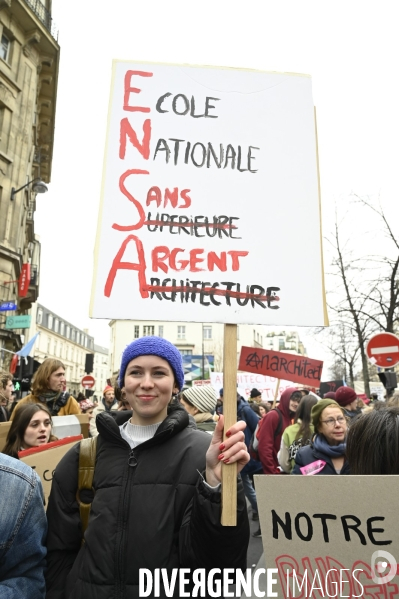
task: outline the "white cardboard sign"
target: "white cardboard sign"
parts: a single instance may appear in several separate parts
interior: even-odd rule
[[[241,373],[243,372],[237,374],[237,391],[246,399],[250,398],[250,393],[253,388],[258,389],[262,395],[262,401],[270,401],[274,400],[275,392],[278,380],[277,378],[258,374],[248,373]],[[220,389],[223,388],[223,373],[210,373],[211,383],[217,394],[218,397]],[[278,397],[288,388],[297,387],[297,385],[289,381],[281,380],[280,381]]]
[[[177,321],[312,325],[326,325],[324,303],[315,121],[310,77],[294,74],[114,61],[111,89],[101,204],[99,215],[90,316],[97,318],[152,320],[157,319]],[[304,231],[311,232],[302,244],[300,233]]]

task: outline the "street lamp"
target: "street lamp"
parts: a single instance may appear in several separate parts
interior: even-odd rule
[[[48,189],[47,185],[39,178],[35,178],[19,188],[18,189],[12,188],[11,193],[11,201],[13,201],[16,194],[17,193],[31,184],[32,184],[32,191],[36,193],[45,193],[49,190]]]

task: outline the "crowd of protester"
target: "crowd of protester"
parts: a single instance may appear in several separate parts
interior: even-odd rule
[[[272,401],[263,401],[261,392],[254,387],[247,401],[237,391],[237,421],[223,437],[223,389],[217,395],[211,385],[186,387],[180,353],[171,343],[159,337],[145,337],[131,343],[123,353],[118,381],[106,387],[98,403],[80,393],[76,399],[65,391],[65,367],[59,360],[46,359],[34,376],[31,393],[18,402],[12,412],[13,377],[9,372],[0,371],[0,422],[11,421],[5,445],[0,456],[0,493],[9,510],[0,512],[1,547],[5,548],[0,560],[0,596],[58,599],[109,597],[125,588],[132,597],[137,595],[139,567],[236,568],[245,568],[249,533],[248,510],[254,520],[259,520],[257,500],[252,477],[257,474],[290,475],[352,475],[399,474],[399,390],[384,402],[373,398],[366,406],[351,387],[343,386],[321,398],[311,391],[290,386]],[[55,470],[46,519],[41,482],[36,473],[18,459],[21,451],[40,447],[57,439],[52,433],[52,417],[79,413],[88,414],[89,431],[96,457],[93,488],[82,492],[77,488],[80,448],[79,443],[65,455]],[[220,523],[221,465],[237,462],[240,477],[237,489],[237,527],[223,527]],[[81,505],[89,506],[90,516],[83,527]],[[252,536],[261,537],[261,526]]]

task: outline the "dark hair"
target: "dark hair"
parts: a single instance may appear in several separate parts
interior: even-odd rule
[[[311,411],[313,407],[318,402],[317,398],[313,395],[307,395],[302,398],[295,415],[294,423],[297,423],[299,418],[301,421],[299,424],[299,429],[294,440],[303,439],[302,445],[304,445],[309,441],[310,441],[313,435],[311,428]]]
[[[350,426],[347,439],[346,454],[352,475],[399,475],[399,407],[389,407],[381,410],[373,410],[356,418]]]
[[[6,444],[2,452],[3,453],[18,459],[18,451],[20,451],[23,444],[25,432],[32,418],[36,412],[43,411],[47,413],[51,422],[51,415],[46,405],[35,403],[28,403],[23,405],[16,411],[14,420],[13,420],[6,439]]]
[[[260,413],[259,406],[257,403],[250,402],[252,403],[249,404],[252,410],[260,417]]]
[[[290,400],[296,400],[299,402],[301,402],[304,397],[308,397],[302,395],[301,391],[297,390],[293,392],[290,397]]]
[[[265,409],[266,413],[270,411],[271,410],[271,406],[270,403],[264,402],[260,402],[258,405],[259,408],[262,407]]]

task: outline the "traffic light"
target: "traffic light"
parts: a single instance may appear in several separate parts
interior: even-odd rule
[[[94,358],[94,354],[86,354],[85,361],[85,370],[86,374],[89,374],[93,372]]]
[[[383,372],[378,372],[378,376],[380,380],[386,389],[395,389],[397,386],[397,376],[395,372],[390,371],[387,371]]]
[[[90,389],[87,389],[86,387],[85,391],[85,395],[86,399],[90,398],[94,394],[94,390]]]

